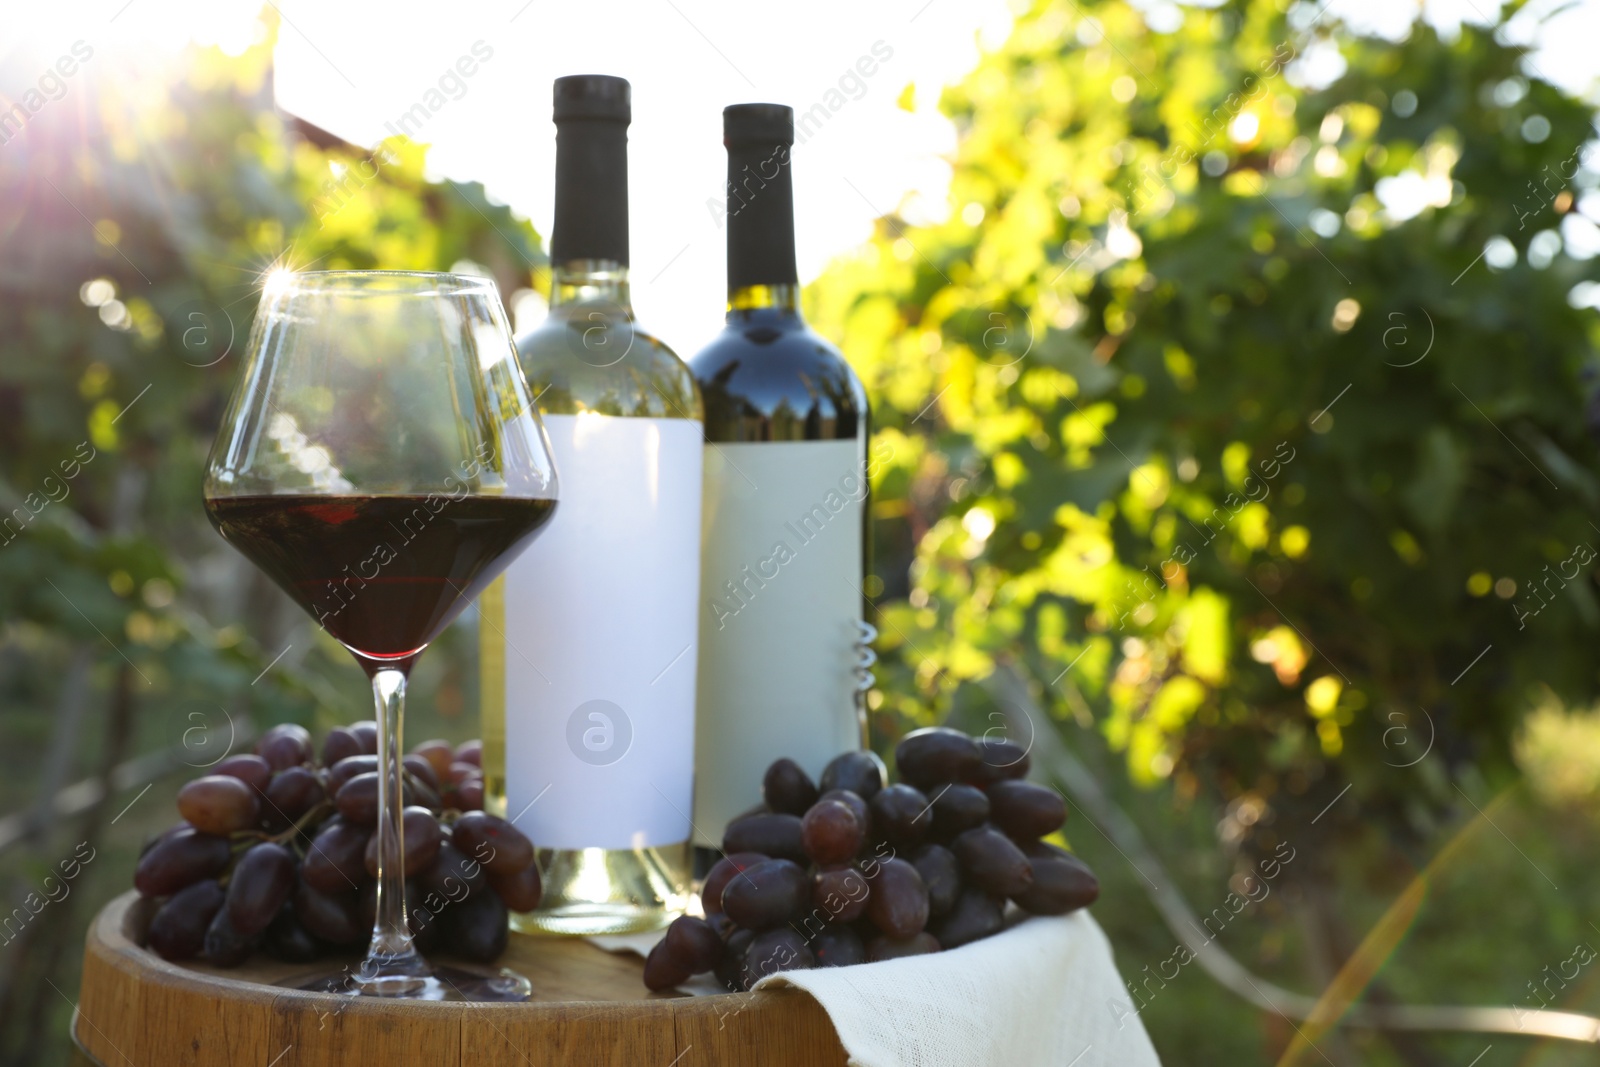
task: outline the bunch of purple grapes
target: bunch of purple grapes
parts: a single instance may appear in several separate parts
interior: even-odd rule
[[[217,967],[236,967],[259,947],[283,962],[308,962],[325,953],[357,949],[371,936],[376,908],[378,768],[376,723],[368,721],[330,730],[317,762],[309,732],[296,725],[275,726],[260,737],[253,754],[231,756],[181,788],[176,802],[183,821],[145,846],[133,882],[152,909],[147,946],[167,960],[201,959]],[[418,947],[485,963],[497,957],[508,943],[508,910],[531,911],[543,891],[531,841],[509,823],[482,810],[481,742],[426,741],[403,758],[403,843],[408,921]]]
[[[729,823],[723,839],[724,857],[708,871],[701,893],[705,918],[679,917],[648,956],[643,977],[651,990],[667,989],[708,970],[729,990],[744,991],[765,975],[785,970],[849,965],[953,949],[999,932],[1008,900],[1032,915],[1061,915],[1091,904],[1100,893],[1096,877],[1076,856],[1041,839],[1062,827],[1067,811],[1059,793],[1024,779],[1030,762],[1026,751],[1011,741],[977,738],[949,728],[929,728],[906,735],[895,750],[899,784],[888,785],[883,762],[871,752],[843,753],[828,764],[818,786],[789,758],[774,762],[763,779],[764,804]]]

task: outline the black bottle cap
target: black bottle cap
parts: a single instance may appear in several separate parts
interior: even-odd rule
[[[768,103],[733,104],[724,109],[724,145],[730,148],[739,145],[773,146],[794,144],[794,112],[790,106]]]
[[[550,260],[556,264],[582,260],[609,260],[625,266],[629,263],[629,237],[627,167],[627,128],[631,120],[631,89],[626,79],[604,75],[578,75],[557,78],[553,90],[553,118],[557,128],[555,211],[550,243]]]
[[[729,294],[753,285],[792,285],[797,283],[794,236],[793,192],[791,153],[794,140],[794,112],[789,106],[765,103],[731,105],[724,110],[724,142],[728,153],[727,216],[727,265]]]
[[[553,86],[554,108],[553,121],[560,123],[569,119],[615,120],[626,124],[631,122],[631,84],[623,78],[606,75],[573,75],[556,78]]]

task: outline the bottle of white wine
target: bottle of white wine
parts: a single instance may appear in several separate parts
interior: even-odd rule
[[[728,300],[725,329],[689,362],[706,402],[705,534],[702,555],[695,819],[698,846],[715,848],[725,823],[760,800],[762,773],[773,760],[787,755],[816,778],[833,755],[865,746],[864,710],[857,701],[866,534],[868,404],[862,384],[837,349],[812,331],[801,316],[795,252],[792,167],[793,110],[777,104],[743,104],[724,111],[724,140],[728,154],[727,252]]]
[[[701,400],[690,372],[671,350],[636,324],[629,298],[626,132],[631,117],[630,84],[612,76],[576,76],[555,80],[557,155],[549,317],[517,341],[519,357],[544,419],[564,491],[560,520],[483,596],[481,643],[486,807],[514,821],[537,845],[545,895],[537,911],[512,917],[516,928],[581,935],[660,928],[685,909],[689,883],[703,439]]]

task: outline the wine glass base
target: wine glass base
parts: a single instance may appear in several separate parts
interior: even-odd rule
[[[443,1002],[506,1003],[524,1002],[532,995],[532,984],[527,978],[508,969],[487,972],[447,966],[433,966],[418,974],[389,974],[368,979],[362,978],[350,968],[307,978],[291,979],[279,984],[302,990],[349,996],[366,996]]]

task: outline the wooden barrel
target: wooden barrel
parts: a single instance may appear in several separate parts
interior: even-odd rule
[[[249,1064],[265,1067],[411,1067],[596,1067],[747,1067],[844,1067],[847,1057],[823,1009],[809,995],[795,989],[695,997],[647,992],[639,958],[609,953],[581,940],[514,934],[500,963],[529,977],[534,985],[533,1001],[523,1004],[426,1003],[321,994],[277,986],[278,981],[342,966],[338,959],[311,965],[282,964],[259,956],[235,971],[169,963],[142,947],[145,911],[132,891],[111,902],[90,925],[73,1036],[83,1053],[102,1067],[172,1067]]]

